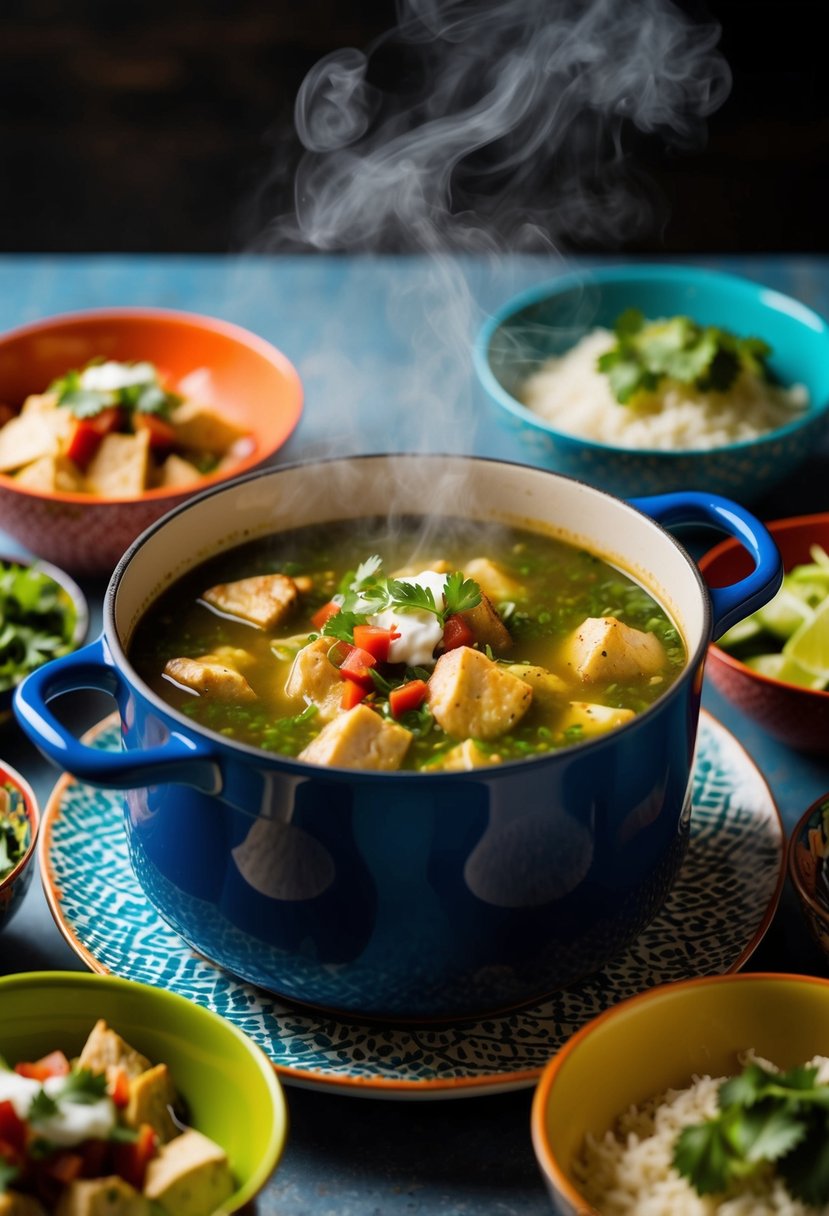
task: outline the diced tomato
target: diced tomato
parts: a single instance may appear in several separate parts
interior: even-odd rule
[[[74,420],[67,444],[66,455],[81,468],[85,467],[95,454],[103,436],[117,429],[121,421],[121,411],[116,405],[105,409],[91,418],[79,418]]]
[[[422,679],[413,679],[391,690],[389,694],[389,705],[392,715],[397,718],[410,711],[418,709],[428,695],[428,685]]]
[[[340,606],[332,601],[329,601],[315,612],[311,618],[311,622],[315,630],[321,631],[328,620],[334,615],[340,611]]]
[[[144,1179],[147,1167],[156,1152],[157,1146],[157,1136],[150,1124],[142,1123],[139,1128],[136,1140],[117,1144],[114,1153],[114,1169],[117,1174],[140,1191],[143,1189]]]
[[[341,705],[344,710],[350,709],[364,700],[369,690],[361,684],[357,683],[352,680],[348,679],[343,681],[343,686],[341,700]]]
[[[454,614],[445,619],[442,643],[443,650],[447,651],[462,646],[471,645],[474,640],[474,635],[468,623],[462,615]]]
[[[58,1050],[48,1054],[33,1062],[21,1062],[15,1065],[15,1072],[22,1076],[44,1082],[48,1077],[65,1076],[70,1073],[70,1062],[64,1053]]]
[[[354,625],[353,634],[355,646],[368,652],[379,662],[384,662],[388,661],[390,647],[393,640],[400,637],[399,631],[393,628],[388,629],[370,625]]]
[[[374,684],[369,670],[375,666],[377,661],[373,655],[359,647],[353,646],[349,651],[339,667],[340,674],[345,678],[361,685],[367,690],[373,688]]]
[[[130,1093],[129,1076],[123,1068],[111,1067],[108,1072],[108,1093],[116,1107],[124,1107],[129,1103]]]
[[[5,1144],[17,1152],[22,1152],[25,1146],[27,1135],[26,1123],[17,1114],[14,1106],[10,1100],[2,1100],[0,1104],[0,1145]],[[4,1155],[0,1150],[0,1156]]]
[[[48,1176],[65,1185],[80,1177],[82,1173],[84,1162],[82,1155],[78,1152],[66,1150],[55,1152],[44,1160],[41,1167]]]
[[[168,422],[156,414],[136,411],[133,416],[133,424],[136,430],[146,430],[149,435],[150,448],[161,449],[173,447],[178,443],[178,436],[174,427]]]

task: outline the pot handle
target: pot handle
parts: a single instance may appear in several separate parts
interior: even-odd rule
[[[115,664],[104,639],[100,638],[77,651],[49,662],[28,675],[15,690],[13,701],[16,716],[24,731],[49,760],[84,781],[107,788],[127,789],[165,782],[188,784],[209,793],[217,793],[222,785],[218,759],[207,744],[173,730],[162,745],[133,752],[109,752],[89,746],[74,737],[48,708],[48,701],[66,693],[92,689],[109,694],[123,707],[131,692]]]
[[[713,638],[717,638],[734,624],[768,602],[780,587],[783,575],[782,561],[773,539],[763,524],[747,510],[729,499],[709,493],[688,491],[631,499],[629,503],[666,527],[681,524],[706,524],[735,538],[746,548],[754,560],[755,568],[749,575],[729,586],[708,589],[713,611]]]

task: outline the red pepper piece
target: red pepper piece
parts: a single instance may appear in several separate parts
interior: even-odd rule
[[[418,709],[428,696],[428,685],[422,679],[413,679],[391,690],[389,694],[389,705],[392,715],[397,719],[407,712]]]
[[[26,1124],[17,1114],[14,1106],[10,1100],[2,1100],[0,1104],[0,1157],[4,1156],[1,1145],[7,1145],[16,1153],[22,1153],[25,1147],[27,1136],[27,1129]]]
[[[178,442],[178,434],[173,426],[158,415],[144,412],[136,411],[133,416],[133,424],[136,430],[146,430],[149,435],[149,441],[151,449],[164,449],[174,447]]]
[[[340,606],[332,601],[330,601],[321,607],[312,615],[311,622],[315,630],[321,631],[328,620],[334,615],[340,611]]]
[[[341,701],[341,706],[345,711],[352,708],[364,700],[369,690],[361,684],[357,683],[352,680],[348,679],[343,682]]]
[[[92,418],[78,418],[74,420],[67,444],[66,455],[79,467],[84,468],[95,454],[103,436],[117,429],[121,422],[121,411],[119,407],[113,406],[104,409]]]
[[[371,654],[379,662],[387,662],[392,641],[400,637],[399,631],[395,629],[363,624],[354,626],[353,633],[355,645]]]
[[[471,645],[474,640],[474,634],[468,623],[461,614],[453,614],[445,619],[442,644],[444,652],[462,646]]]
[[[150,1124],[142,1123],[139,1128],[136,1141],[117,1144],[114,1153],[114,1169],[117,1174],[140,1191],[143,1189],[145,1173],[149,1162],[157,1151],[157,1136]]]
[[[70,1062],[64,1053],[58,1050],[48,1054],[32,1062],[21,1062],[15,1065],[14,1071],[20,1075],[28,1078],[43,1081],[51,1077],[68,1075],[70,1071]]]
[[[376,658],[367,651],[354,645],[349,651],[339,668],[340,674],[345,678],[359,684],[367,690],[375,686],[369,670],[376,665]]]

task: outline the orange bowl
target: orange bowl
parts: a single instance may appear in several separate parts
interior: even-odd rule
[[[706,676],[725,698],[754,720],[773,737],[796,750],[811,754],[829,755],[829,691],[810,689],[770,677],[752,669],[722,648],[713,643],[709,648],[706,666]],[[766,524],[780,552],[786,573],[796,566],[810,561],[810,546],[817,543],[829,551],[829,512],[781,519]],[[746,550],[729,540],[715,546],[699,560],[699,569],[709,586],[724,585],[750,572],[751,564]]]
[[[0,519],[3,529],[37,555],[75,573],[109,574],[128,545],[157,518],[209,485],[241,475],[266,463],[294,431],[302,410],[303,392],[298,373],[286,357],[266,340],[235,324],[202,315],[154,308],[109,308],[54,316],[0,334],[0,401],[18,408],[28,394],[42,392],[56,378],[98,356],[119,361],[149,361],[162,370],[167,388],[195,396],[245,428],[252,440],[250,450],[231,466],[204,476],[184,487],[150,489],[137,496],[119,498],[33,490],[17,485],[14,478],[0,473]]]

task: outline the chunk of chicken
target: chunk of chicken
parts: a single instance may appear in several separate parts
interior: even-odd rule
[[[85,490],[84,479],[76,465],[67,457],[57,454],[43,456],[27,465],[15,475],[16,484],[38,491],[79,493]]]
[[[92,1028],[83,1047],[78,1060],[78,1068],[98,1073],[106,1072],[109,1067],[122,1069],[131,1079],[150,1068],[150,1061],[132,1047],[116,1032],[110,1028],[104,1019],[99,1019]]]
[[[286,684],[285,691],[289,697],[300,698],[307,704],[317,705],[320,721],[330,721],[340,713],[342,700],[343,680],[334,664],[328,659],[328,654],[335,640],[327,637],[320,637],[300,649],[293,661]]]
[[[150,460],[149,431],[141,430],[132,435],[114,432],[104,435],[86,469],[86,487],[88,491],[102,496],[121,497],[141,495],[148,483]]]
[[[484,646],[489,646],[495,654],[503,654],[512,647],[512,637],[488,596],[482,592],[480,604],[459,614],[469,624],[476,642]]]
[[[204,601],[227,615],[240,618],[264,630],[272,629],[290,616],[298,601],[299,592],[293,578],[279,573],[249,577],[229,583],[216,585],[204,591],[202,597]]]
[[[199,479],[202,475],[197,467],[189,461],[172,452],[163,462],[158,473],[157,482],[158,486],[173,487],[184,485],[190,485]]]
[[[656,635],[635,629],[612,617],[586,618],[565,642],[561,656],[568,667],[572,667],[584,682],[603,682],[634,677],[641,674],[654,675],[666,665],[667,657],[661,642]]]
[[[635,715],[633,710],[606,706],[582,701],[572,701],[556,725],[562,733],[576,728],[580,739],[592,737],[605,733],[632,719]]]
[[[562,705],[567,698],[569,691],[568,685],[561,677],[541,666],[528,664],[513,664],[506,669],[526,682],[533,690],[533,698],[535,702],[545,709]]]
[[[514,727],[529,708],[533,697],[532,688],[527,683],[480,652],[469,647],[459,647],[440,656],[429,682],[429,705],[437,722],[447,734],[460,739],[467,738],[492,739]]]
[[[176,1100],[176,1092],[166,1064],[161,1063],[150,1068],[129,1080],[127,1104],[123,1112],[124,1121],[131,1127],[137,1129],[143,1124],[149,1124],[156,1133],[161,1143],[166,1143],[180,1132],[169,1113]]]
[[[184,447],[200,451],[207,451],[217,455],[222,455],[236,442],[248,434],[247,430],[225,415],[198,401],[190,399],[185,401],[170,414],[170,423],[176,430],[178,442]]]
[[[55,1207],[55,1216],[150,1216],[151,1208],[148,1199],[117,1174],[96,1178],[72,1180],[62,1191]]]
[[[251,701],[256,699],[256,694],[242,673],[216,653],[192,657],[180,657],[168,660],[162,672],[165,676],[203,696],[240,701]]]
[[[348,711],[342,712],[325,726],[320,733],[300,754],[300,759],[323,765],[353,769],[391,771],[399,768],[412,740],[412,733],[396,723],[383,718],[365,705],[358,705]]]
[[[0,472],[10,473],[44,456],[53,456],[59,454],[61,441],[67,434],[72,422],[69,410],[36,411],[12,417],[0,430]]]
[[[171,1216],[210,1216],[221,1209],[224,1202],[233,1192],[235,1188],[226,1153],[218,1144],[194,1129],[188,1129],[163,1146],[148,1164],[145,1180],[144,1192],[148,1199],[157,1203]]]
[[[497,603],[523,598],[524,590],[520,584],[489,558],[475,558],[464,565],[464,574],[478,583],[482,591],[493,601]]]
[[[453,747],[442,755],[438,760],[428,766],[429,771],[467,771],[500,763],[502,758],[496,754],[484,752],[473,739],[468,739]]]

